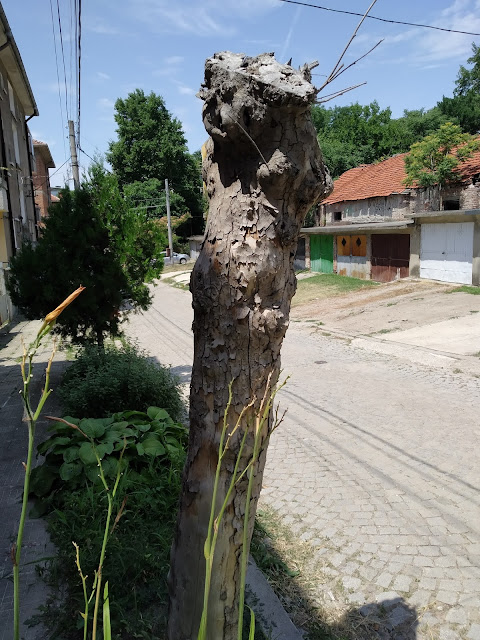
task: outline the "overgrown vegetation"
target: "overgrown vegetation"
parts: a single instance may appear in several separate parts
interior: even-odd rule
[[[146,411],[149,406],[159,406],[165,409],[174,420],[181,417],[183,410],[183,403],[176,379],[168,369],[157,364],[149,358],[147,354],[136,346],[127,342],[120,344],[106,344],[103,348],[88,344],[77,356],[76,361],[66,370],[59,392],[65,414],[77,417],[92,417],[101,418],[110,416],[117,412],[132,409]]]
[[[109,589],[112,637],[117,639],[144,638],[152,639],[163,638],[165,629],[169,554],[175,521],[186,442],[186,430],[176,424],[160,409],[150,408],[146,416],[133,411],[107,420],[84,420],[73,423],[95,435],[96,450],[101,458],[107,482],[112,485],[122,450],[125,445],[122,476],[116,492],[113,514],[117,516],[109,531],[107,551],[102,569],[103,581],[108,581]],[[79,549],[79,561],[84,575],[93,577],[103,543],[108,495],[104,485],[95,477],[94,451],[90,442],[81,441],[81,434],[67,424],[57,421],[52,428],[53,436],[39,449],[50,451],[35,480],[34,489],[43,495],[47,486],[41,486],[40,478],[53,476],[54,480],[43,500],[49,511],[48,529],[57,554],[47,568],[47,581],[54,590],[52,599],[43,607],[40,617],[56,639],[77,639],[84,622],[78,611],[84,611],[84,597],[75,559],[75,551],[72,540]],[[71,474],[71,457],[77,466],[75,473]],[[42,474],[43,467],[48,467],[48,473]]]

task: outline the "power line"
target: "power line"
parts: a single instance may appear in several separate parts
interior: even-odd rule
[[[80,133],[81,111],[81,47],[82,17],[82,0],[78,0],[78,39],[76,43],[78,47],[78,84],[77,88],[78,102],[78,109],[77,132],[77,144],[80,149]]]
[[[430,25],[415,23],[393,20],[371,15],[369,13],[366,18],[387,23],[416,27],[425,28],[447,32],[475,36],[480,36],[480,33],[469,32]],[[331,12],[343,14],[364,17],[363,13],[354,12],[345,10],[335,9],[310,3],[302,2],[298,0],[278,0],[278,1],[292,4],[309,7]]]
[[[66,70],[64,50],[62,28],[61,22],[60,7],[59,0],[57,0],[57,6],[59,29],[60,39],[63,64],[64,73],[65,95],[65,102],[66,106],[67,120],[69,120],[68,99],[67,79]]]
[[[62,127],[64,127],[65,120],[63,114],[62,97],[61,99],[60,85],[59,72],[58,57],[56,41],[55,26],[53,11],[53,7],[52,0],[50,0],[50,4],[52,25],[52,29],[54,45],[55,57],[56,64],[57,84],[58,93],[59,99],[60,112]],[[64,154],[66,155],[65,137],[62,135],[64,150]]]

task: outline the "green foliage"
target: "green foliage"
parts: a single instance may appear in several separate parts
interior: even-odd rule
[[[149,218],[159,218],[166,215],[166,198],[164,182],[156,178],[151,178],[142,182],[138,181],[125,185],[124,192],[130,207],[140,215],[144,214]],[[173,217],[179,217],[189,212],[184,199],[178,192],[170,191],[170,212]]]
[[[194,216],[202,216],[201,178],[196,160],[189,154],[180,122],[169,113],[162,97],[152,92],[147,96],[141,89],[137,89],[124,99],[118,99],[115,104],[115,118],[117,125],[118,141],[111,142],[107,157],[123,188],[130,184],[155,179],[163,184],[164,179],[169,179],[170,189],[181,196],[188,211]]]
[[[75,304],[67,308],[58,319],[57,330],[63,336],[71,336],[73,340],[79,342],[91,339],[101,341],[107,334],[118,335],[120,331],[118,310],[124,300],[130,300],[133,306],[145,307],[146,299],[137,301],[118,257],[108,229],[93,201],[93,194],[84,188],[76,192],[63,189],[59,203],[52,207],[43,232],[36,245],[25,245],[11,261],[11,270],[8,284],[13,303],[30,319],[43,317],[58,305],[65,296],[65,292],[74,291],[80,284],[87,287]]]
[[[467,69],[462,65],[459,70],[456,82],[455,81],[456,87],[454,91],[454,96],[465,95],[472,92],[480,93],[480,47],[474,43],[472,43],[472,55],[467,61],[468,65],[473,65],[471,69]]]
[[[133,345],[125,343],[120,347],[109,343],[102,348],[90,345],[80,352],[75,361],[65,372],[59,391],[65,413],[76,417],[85,416],[107,417],[117,412],[133,407],[137,410],[145,412],[150,405],[158,405],[165,409],[176,420],[182,415],[183,405],[177,381],[168,370],[149,359],[146,354]]]
[[[117,177],[104,169],[103,163],[99,161],[90,166],[88,180],[84,186],[91,194],[97,209],[108,230],[111,242],[116,256],[121,263],[128,282],[130,293],[129,303],[144,309],[148,307],[151,301],[149,290],[145,283],[151,282],[160,275],[163,267],[161,252],[167,243],[166,234],[152,221],[146,215],[132,209],[120,190]]]
[[[421,141],[413,144],[409,154],[405,158],[405,166],[407,177],[405,181],[406,185],[418,185],[422,187],[429,187],[437,184],[440,185],[461,180],[461,174],[458,170],[460,163],[469,158],[480,146],[480,142],[469,134],[463,132],[459,126],[451,123],[445,123],[434,133],[427,136]]]
[[[106,444],[107,434],[122,422],[128,424],[123,429],[123,435],[128,442],[126,452],[129,464],[125,469],[118,486],[113,513],[116,517],[110,531],[102,575],[109,585],[109,603],[112,639],[146,638],[156,640],[165,637],[165,633],[169,555],[175,524],[184,457],[185,429],[174,423],[161,409],[151,408],[146,415],[131,411],[108,419],[76,421],[91,433],[98,434],[105,428],[104,435],[94,435],[99,448]],[[79,561],[84,575],[93,578],[105,532],[105,516],[108,496],[101,482],[89,480],[90,457],[78,453],[80,462],[84,467],[80,474],[84,481],[80,489],[77,475],[56,482],[47,499],[49,503],[48,529],[57,554],[48,566],[46,578],[53,590],[53,599],[44,607],[40,619],[51,630],[51,637],[76,640],[84,623],[77,612],[84,610],[82,587],[76,565],[72,540],[79,546]],[[155,433],[164,443],[165,454],[137,454],[136,445]],[[71,447],[92,446],[76,430],[57,422],[54,438],[66,438],[66,432],[75,443]],[[54,452],[57,459],[57,473],[62,468],[68,447],[62,452],[60,443],[54,444],[40,445],[49,450],[45,466]],[[119,451],[103,455],[102,466],[107,472],[109,455],[119,459]],[[109,485],[113,485],[110,474],[106,479]]]
[[[347,170],[362,164],[369,164],[388,156],[407,151],[412,144],[439,127],[447,119],[439,109],[408,111],[406,110],[401,118],[391,119],[391,109],[381,109],[375,100],[371,104],[363,106],[357,103],[348,106],[328,108],[317,106],[312,109],[312,118],[325,161],[333,177],[337,177]]]
[[[66,481],[72,491],[86,486],[87,482],[100,485],[98,458],[102,463],[103,472],[107,482],[114,480],[119,470],[118,466],[122,455],[122,470],[128,468],[129,481],[145,482],[163,466],[182,457],[187,438],[187,432],[184,426],[174,422],[166,411],[157,407],[149,407],[146,413],[138,411],[125,411],[106,418],[87,418],[79,420],[68,416],[64,422],[55,422],[50,428],[51,436],[37,447],[38,454],[45,456],[45,462],[33,470],[30,489],[35,496],[43,498],[62,488]]]

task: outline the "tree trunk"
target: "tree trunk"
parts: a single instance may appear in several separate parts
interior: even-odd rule
[[[281,345],[289,322],[290,302],[297,286],[293,266],[299,231],[308,209],[331,191],[332,183],[323,160],[309,112],[316,96],[308,65],[299,71],[277,62],[271,53],[253,58],[225,52],[206,60],[205,83],[199,94],[204,101],[203,118],[209,137],[203,170],[210,203],[206,237],[191,278],[194,314],[194,358],[190,397],[190,437],[176,537],[171,554],[169,640],[195,640],[201,616],[205,570],[204,548],[224,410],[228,401],[228,384],[233,380],[233,398],[228,422],[233,427],[241,411],[254,397],[257,410],[265,391],[269,374],[274,384],[279,377]],[[247,481],[238,484],[220,527],[213,570],[208,629],[208,640],[229,640],[236,638],[239,568]],[[239,443],[239,437],[232,443],[222,471],[219,490],[219,505],[226,493]],[[266,440],[257,467],[251,503],[251,531],[261,484],[266,455]],[[252,452],[253,436],[249,433],[240,468],[244,468]],[[239,435],[252,423],[243,419]]]

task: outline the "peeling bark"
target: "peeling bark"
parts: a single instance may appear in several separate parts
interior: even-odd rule
[[[253,58],[225,52],[206,60],[205,82],[199,94],[204,101],[203,120],[210,137],[203,169],[209,200],[209,213],[205,240],[191,277],[194,314],[194,358],[190,398],[190,437],[176,537],[171,551],[169,640],[192,640],[196,637],[202,609],[205,563],[203,552],[224,410],[227,404],[229,381],[234,380],[230,425],[234,424],[243,407],[255,396],[258,406],[264,394],[269,374],[277,381],[280,368],[280,349],[288,325],[291,299],[297,287],[293,264],[300,227],[309,208],[332,190],[332,182],[323,161],[309,112],[316,95],[307,65],[299,71],[277,62],[271,53]],[[210,601],[208,640],[232,640],[236,635],[240,553],[247,480],[238,485],[221,527],[215,558]],[[239,442],[233,442],[221,479],[219,503],[224,499]],[[251,506],[251,529],[253,524],[266,456],[266,443],[258,464]],[[245,465],[252,451],[253,437],[248,436],[244,459]]]

